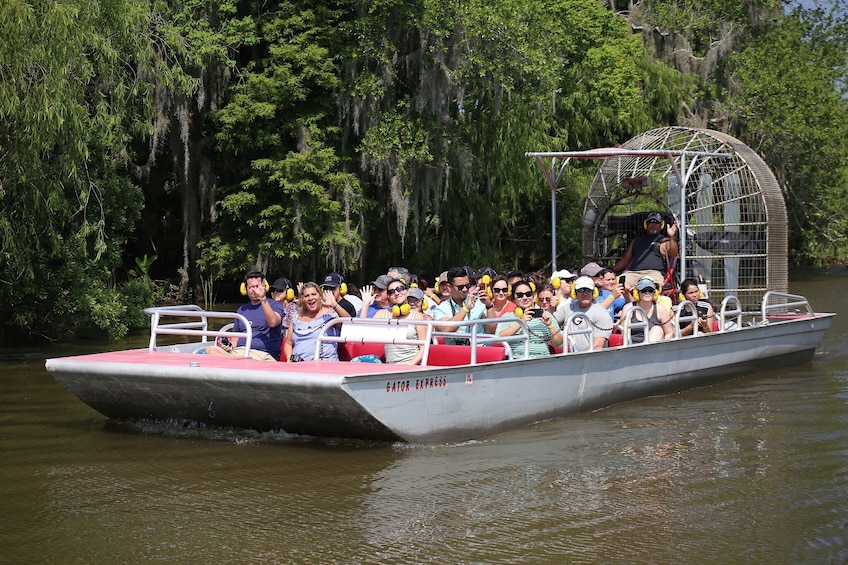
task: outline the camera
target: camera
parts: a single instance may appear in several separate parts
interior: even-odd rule
[[[219,345],[222,347],[229,347],[232,345],[231,344],[230,340],[226,337],[221,337],[219,340]]]
[[[536,308],[532,308],[528,310],[532,318],[538,318],[542,317],[543,313],[543,309],[537,307]]]

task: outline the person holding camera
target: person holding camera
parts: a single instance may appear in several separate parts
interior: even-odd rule
[[[652,278],[661,289],[663,287],[665,274],[668,269],[669,260],[678,257],[679,251],[677,240],[678,224],[672,218],[668,225],[660,211],[651,211],[645,218],[643,225],[645,233],[633,239],[629,244],[625,253],[615,264],[612,269],[616,273],[626,275],[624,284],[628,292],[635,288],[638,281],[646,276]]]
[[[501,317],[519,319],[524,321],[529,332],[529,357],[539,357],[551,355],[549,344],[555,347],[561,347],[563,342],[563,335],[551,312],[535,305],[533,285],[525,280],[519,280],[512,288],[512,300],[517,305],[513,312],[504,313]],[[506,321],[497,324],[497,335],[504,337],[524,334],[524,327],[517,321]],[[524,358],[524,341],[510,341],[509,345],[515,359]]]
[[[327,293],[322,296],[320,288],[315,282],[307,282],[302,285],[300,297],[300,308],[297,316],[290,327],[283,348],[285,358],[292,362],[313,360],[319,334],[326,323],[338,316],[334,310],[332,303],[334,299],[332,293]],[[339,361],[336,342],[323,342],[320,353],[320,360],[328,360]],[[337,326],[327,335],[338,335],[339,331]]]
[[[586,325],[586,319],[593,327],[593,334],[580,334],[570,335],[568,339],[568,351],[588,351],[591,343],[596,350],[604,347],[609,336],[612,332],[613,324],[607,309],[594,301],[598,292],[594,280],[588,276],[580,276],[573,284],[570,289],[570,298],[565,300],[561,301],[554,314],[557,323],[562,327],[574,313],[580,313],[585,315],[585,320],[581,318],[575,319],[571,329],[583,329]]]
[[[695,304],[698,315],[698,324],[699,332],[704,333],[708,333],[713,331],[715,320],[715,314],[712,304],[703,295],[696,281],[690,278],[681,282],[680,289],[681,298],[689,301]],[[680,327],[681,336],[685,336],[692,335],[695,327],[693,321],[683,323]]]

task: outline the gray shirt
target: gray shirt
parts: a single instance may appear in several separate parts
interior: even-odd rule
[[[581,308],[576,299],[562,301],[553,313],[555,318],[565,333],[566,329],[572,331],[585,328],[585,321],[579,320],[572,324],[569,329],[562,326],[574,312],[584,313],[594,327],[594,337],[608,338],[612,331],[613,325],[608,311],[597,303],[593,303],[587,308]],[[590,334],[581,334],[573,335],[569,333],[568,338],[572,351],[584,351],[590,349]]]

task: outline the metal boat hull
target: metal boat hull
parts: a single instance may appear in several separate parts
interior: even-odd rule
[[[463,441],[542,420],[589,411],[642,397],[671,393],[719,382],[732,377],[811,359],[833,317],[827,314],[669,341],[541,358],[452,367],[418,367],[338,362],[270,363],[242,359],[142,350],[108,353],[47,360],[47,368],[54,378],[80,399],[108,417],[188,420],[210,425],[282,430],[299,434],[429,443]]]

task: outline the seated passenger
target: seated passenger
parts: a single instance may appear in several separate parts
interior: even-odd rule
[[[537,300],[538,305],[552,314],[554,313],[559,302],[559,297],[556,290],[550,283],[544,283],[538,287]]]
[[[320,287],[322,294],[322,302],[327,303],[336,314],[340,317],[352,317],[356,315],[356,308],[354,304],[347,299],[348,289],[343,277],[337,273],[329,273],[325,277]],[[329,292],[329,296],[324,294]]]
[[[281,327],[282,335],[284,336],[293,319],[297,316],[298,309],[295,297],[296,297],[294,287],[289,279],[284,277],[277,278],[269,289],[272,298],[281,304],[284,312]]]
[[[621,320],[625,320],[633,306],[637,305],[647,314],[648,330],[648,341],[652,343],[673,337],[673,329],[672,316],[668,309],[657,302],[660,293],[658,284],[651,277],[646,277],[639,280],[633,292],[634,301],[625,305],[621,312]],[[632,343],[640,343],[645,342],[644,329],[631,329]]]
[[[508,283],[503,275],[496,275],[490,283],[489,288],[491,295],[492,305],[487,309],[486,318],[499,318],[510,312],[514,312],[516,305],[511,299]],[[487,324],[486,329],[487,333],[494,334],[497,332],[497,324]]]
[[[241,314],[249,321],[252,332],[252,340],[249,357],[259,360],[278,361],[282,344],[282,324],[284,313],[282,304],[273,299],[266,298],[267,284],[262,273],[258,271],[250,271],[245,275],[242,291],[250,301],[238,308],[237,313]],[[222,338],[218,345],[206,349],[207,354],[219,354],[243,356],[245,351],[245,344],[241,338],[234,344]],[[243,332],[247,331],[241,319],[236,318],[233,325],[233,332]]]
[[[478,300],[477,287],[472,285],[467,270],[463,267],[455,267],[449,271],[447,277],[450,284],[450,295],[448,299],[443,301],[434,311],[434,320],[451,321],[477,320],[485,317],[486,309],[482,303]],[[437,327],[438,330],[444,332],[454,332],[458,334],[471,334],[471,326],[459,326],[446,325]],[[467,345],[469,343],[467,339],[445,339],[446,343]]]
[[[392,280],[387,289],[387,293],[392,303],[391,309],[379,311],[373,319],[388,319],[395,318],[401,320],[424,320],[423,314],[410,306],[407,302],[408,289],[402,280]],[[384,347],[386,363],[410,364],[415,365],[420,364],[423,356],[423,346],[386,343]],[[405,337],[410,340],[417,339],[426,340],[426,327],[422,325],[408,325]],[[416,289],[420,293],[420,289]]]
[[[576,319],[570,328],[564,328],[570,316],[576,313],[583,313],[593,327],[593,334],[573,334],[568,336],[568,351],[585,351],[590,349],[590,342],[595,350],[603,348],[613,329],[613,324],[606,309],[595,303],[596,288],[593,279],[587,276],[580,276],[571,287],[570,298],[561,301],[554,314],[557,322],[566,330],[571,331],[585,328],[584,319]]]
[[[283,349],[286,358],[290,361],[300,361],[313,360],[318,337],[324,325],[329,321],[338,317],[329,302],[323,302],[319,286],[313,282],[308,282],[303,284],[300,297],[301,306],[297,317],[289,329]],[[338,361],[338,344],[334,342],[323,342],[320,353],[320,359]],[[335,330],[331,335],[339,335],[338,327]],[[327,298],[332,297],[331,293],[327,293]]]
[[[681,301],[688,300],[695,304],[698,316],[698,323],[699,331],[703,333],[708,333],[713,331],[715,318],[714,310],[712,305],[703,295],[697,283],[694,279],[685,279],[680,286],[681,291],[680,296]],[[691,321],[681,323],[680,329],[682,336],[692,335],[694,331],[694,323]]]
[[[433,319],[431,313],[433,307],[426,299],[423,291],[419,288],[411,288],[407,295],[407,302],[410,306],[412,310],[422,313],[424,319],[431,320]]]
[[[381,275],[370,285],[364,286],[361,291],[362,305],[360,317],[365,318],[373,318],[380,310],[390,309],[392,304],[386,292],[389,285],[395,279],[387,275]]]
[[[517,307],[514,311],[505,313],[503,317],[518,319],[518,313],[521,312],[521,319],[526,323],[529,334],[529,357],[540,357],[550,355],[549,343],[555,347],[561,347],[563,342],[563,336],[554,318],[550,312],[534,305],[534,293],[530,282],[522,280],[513,286],[513,293],[512,297]],[[497,335],[504,337],[524,334],[524,329],[521,324],[516,321],[505,321],[497,324]],[[524,358],[524,341],[511,341],[508,342],[513,354],[514,359]]]

